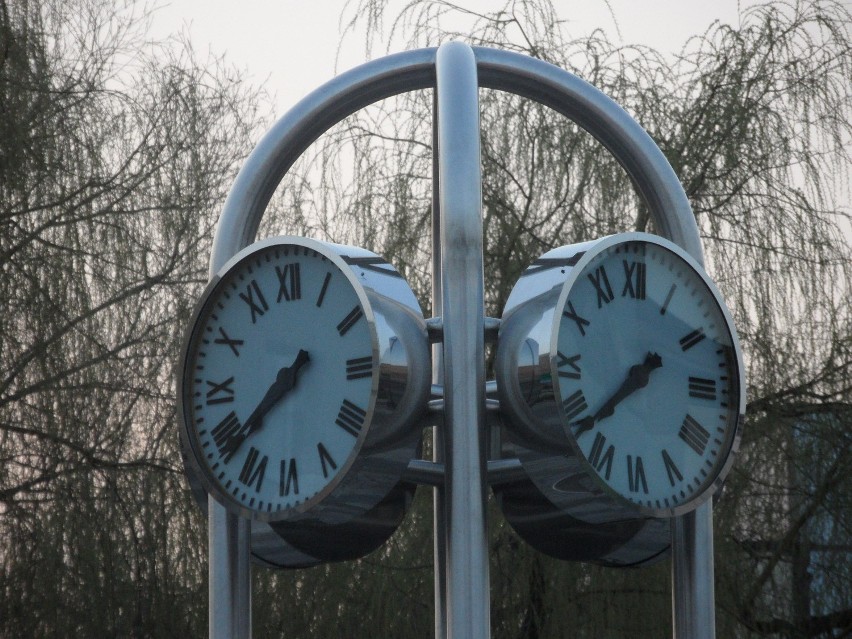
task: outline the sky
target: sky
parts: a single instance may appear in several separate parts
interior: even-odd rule
[[[189,39],[199,54],[211,53],[224,56],[229,63],[244,71],[253,84],[262,84],[273,98],[276,117],[281,116],[300,99],[338,74],[366,61],[362,44],[348,40],[349,47],[337,54],[341,37],[340,17],[348,0],[162,0],[152,17],[151,34],[155,39],[181,33]],[[738,6],[751,0],[554,0],[560,16],[569,21],[569,32],[576,37],[589,33],[596,28],[603,28],[613,41],[625,44],[645,44],[666,52],[677,52],[689,36],[701,33],[716,19],[734,25],[738,24]],[[496,8],[503,0],[457,0],[459,4],[471,9]],[[393,16],[406,3],[402,0],[388,0],[388,15]]]

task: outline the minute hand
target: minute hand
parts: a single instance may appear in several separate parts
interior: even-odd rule
[[[596,423],[612,415],[617,405],[637,390],[643,388],[648,384],[651,371],[662,366],[662,360],[658,354],[648,352],[643,363],[632,366],[629,371],[627,378],[618,389],[600,408],[593,416],[588,416],[577,422],[578,427],[576,436],[591,429]]]

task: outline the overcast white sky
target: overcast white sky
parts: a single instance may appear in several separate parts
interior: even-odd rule
[[[339,22],[346,0],[161,0],[161,5],[154,15],[152,29],[155,39],[177,33],[185,33],[201,55],[209,51],[224,55],[231,64],[246,70],[253,83],[263,83],[275,100],[275,116],[281,116],[300,99],[335,75],[335,61],[341,36]],[[736,25],[738,21],[738,5],[752,3],[748,0],[554,0],[561,16],[569,21],[570,33],[577,38],[597,28],[604,28],[612,40],[627,44],[646,44],[663,51],[678,51],[688,37],[702,32],[715,18]],[[336,72],[344,71],[365,61],[363,49],[353,42],[340,58]],[[502,0],[458,0],[459,4],[471,8],[496,7],[503,4]],[[393,16],[406,3],[402,0],[388,0],[388,15]]]

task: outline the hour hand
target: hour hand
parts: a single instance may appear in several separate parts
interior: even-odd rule
[[[572,424],[576,427],[575,434],[574,432],[575,437],[593,428],[596,422],[597,417],[595,416],[589,415],[577,421]]]
[[[617,405],[636,391],[647,386],[652,371],[662,366],[662,358],[656,353],[648,352],[643,362],[631,367],[625,380],[612,396],[607,399],[594,415],[584,417],[573,424],[576,428],[575,437],[593,428],[596,423],[611,416],[614,412]]]
[[[252,412],[239,431],[231,435],[221,450],[226,464],[248,436],[260,429],[263,424],[263,418],[287,393],[295,387],[297,380],[297,375],[302,366],[310,360],[307,350],[301,349],[291,366],[281,368],[276,375],[276,380],[272,383],[259,403]]]
[[[224,463],[228,463],[248,436],[248,432],[244,429],[235,433],[228,438],[220,449],[220,454]]]

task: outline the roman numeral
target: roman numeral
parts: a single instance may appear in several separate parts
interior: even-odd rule
[[[683,480],[683,476],[666,450],[662,449],[662,456],[671,486],[676,486],[676,481],[679,482]]]
[[[716,384],[716,380],[689,376],[689,396],[695,398],[702,399],[717,400]]]
[[[680,346],[684,352],[688,350],[706,338],[703,327],[699,327],[686,335],[679,340]]]
[[[581,371],[579,367],[576,363],[582,357],[578,354],[569,357],[557,351],[557,367],[560,368],[564,366],[569,366],[572,370],[558,370],[558,376],[574,379],[581,379]]]
[[[363,316],[363,312],[360,306],[355,306],[343,320],[337,325],[337,329],[341,337],[344,336],[357,322]]]
[[[588,408],[587,403],[584,397],[582,390],[578,390],[567,398],[563,403],[563,407],[565,411],[567,420],[571,420]]]
[[[257,317],[262,316],[269,307],[256,281],[252,280],[246,289],[246,293],[239,293],[239,297],[248,305],[251,312],[252,323],[256,323]]]
[[[623,259],[623,264],[625,275],[625,284],[622,293],[622,297],[628,295],[632,298],[642,300],[646,299],[646,266],[644,262],[629,262]]]
[[[373,360],[372,356],[351,359],[346,361],[346,376],[347,380],[352,380],[372,376],[372,372]]]
[[[234,398],[234,391],[231,386],[235,380],[233,376],[222,382],[205,381],[210,388],[206,394],[206,404],[208,405],[233,402]]]
[[[600,473],[602,468],[606,467],[605,476],[606,481],[610,479],[611,472],[614,455],[614,445],[610,444],[605,453],[602,454],[604,447],[606,444],[606,439],[602,434],[598,432],[592,445],[588,458],[589,463]]]
[[[337,470],[337,465],[335,461],[322,443],[317,443],[317,449],[322,469],[323,477],[328,479],[329,473],[329,467],[333,470]]]
[[[573,306],[572,302],[568,301],[567,306],[568,310],[563,311],[563,315],[569,319],[573,320],[576,324],[582,336],[585,336],[585,331],[584,326],[589,326],[590,322],[577,314]]]
[[[268,460],[268,456],[263,456],[259,463],[260,452],[255,448],[251,446],[241,471],[238,480],[245,485],[251,487],[254,483],[256,492],[260,492],[263,481]]]
[[[292,490],[293,494],[299,495],[298,473],[296,459],[293,458],[289,460],[283,458],[280,462],[279,489],[279,496],[288,496]]]
[[[300,274],[300,265],[298,262],[290,263],[284,265],[283,270],[278,266],[275,267],[279,282],[279,289],[276,302],[280,302],[282,297],[287,301],[296,300],[301,299]]]
[[[316,307],[321,307],[323,303],[332,275],[331,272],[328,272],[325,277],[319,294],[316,303]]]
[[[232,411],[211,431],[211,435],[218,450],[221,457],[230,438],[240,432],[242,427],[235,413]],[[226,464],[230,460],[231,454],[224,460]]]
[[[627,455],[628,476],[629,484],[629,490],[632,492],[639,492],[641,488],[644,493],[648,495],[648,489],[642,459],[639,455],[635,457],[635,464],[631,455]]]
[[[600,266],[595,270],[594,274],[588,274],[587,277],[594,287],[597,294],[597,300],[598,308],[601,308],[603,304],[611,302],[614,297],[604,266]]]
[[[244,344],[244,340],[238,339],[233,339],[228,336],[222,327],[220,327],[219,331],[222,337],[214,339],[214,344],[220,344],[229,346],[237,357],[239,356],[239,352],[236,346],[241,346]]]
[[[344,400],[340,409],[335,423],[352,436],[357,437],[362,429],[366,415],[366,411],[348,400]]]
[[[691,416],[687,414],[679,431],[679,437],[685,441],[698,455],[703,456],[710,437],[709,432]]]

